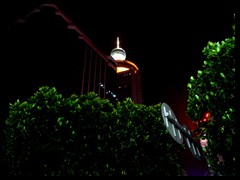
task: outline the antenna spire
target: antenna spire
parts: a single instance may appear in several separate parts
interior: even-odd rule
[[[114,60],[125,60],[126,58],[126,52],[121,48],[120,47],[119,37],[117,37],[117,47],[112,50],[111,52],[111,56],[112,56]]]
[[[120,44],[119,41],[119,37],[117,37],[117,48],[121,47],[118,45]]]

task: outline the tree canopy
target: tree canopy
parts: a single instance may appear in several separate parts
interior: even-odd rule
[[[235,135],[235,99],[236,95],[235,72],[235,59],[234,55],[235,51],[235,36],[228,38],[220,42],[208,42],[206,46],[203,50],[204,58],[202,69],[197,71],[196,76],[191,76],[187,87],[189,92],[188,97],[187,113],[192,121],[198,126],[195,130],[195,132],[200,138],[209,140],[207,146],[203,147],[207,161],[214,173],[225,176],[235,175],[235,159],[236,155],[234,149],[233,139]]]
[[[54,87],[42,86],[35,94],[24,101],[18,100],[10,105],[9,110],[9,117],[6,119],[4,127],[4,162],[7,167],[8,175],[51,176],[107,176],[132,175],[136,176],[151,175],[176,176],[183,175],[183,168],[177,152],[182,149],[181,145],[177,144],[170,136],[162,120],[160,103],[155,105],[149,106],[141,104],[136,104],[129,98],[124,101],[113,104],[107,99],[101,99],[96,93],[90,93],[83,95],[76,95],[74,94],[69,97],[63,97]]]

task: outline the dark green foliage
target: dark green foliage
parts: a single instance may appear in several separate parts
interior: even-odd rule
[[[214,172],[218,172],[222,175],[235,175],[235,156],[233,146],[233,138],[235,135],[235,126],[234,128],[235,120],[235,104],[234,100],[236,95],[235,92],[235,61],[234,57],[235,45],[235,39],[233,36],[232,38],[228,38],[221,42],[209,42],[203,50],[204,58],[202,69],[198,71],[196,77],[191,76],[190,81],[187,86],[189,91],[187,112],[189,116],[193,121],[197,121],[203,118],[205,112],[210,112],[211,116],[211,120],[207,123],[199,123],[199,127],[198,131],[202,130],[207,136],[208,142],[208,146],[205,150],[208,162],[211,166]],[[221,163],[216,154],[222,154],[225,162]]]
[[[177,153],[182,147],[174,141],[168,133],[161,117],[160,104],[149,106],[135,104],[129,99],[114,105],[107,100],[99,97],[94,93],[79,96],[75,95],[65,98],[58,94],[55,88],[41,87],[37,92],[26,101],[22,102],[18,100],[14,103],[10,105],[10,111],[4,127],[4,163],[7,167],[8,175],[49,176],[108,176],[131,175],[139,176],[148,175],[163,175],[172,176],[183,175],[183,170]]]

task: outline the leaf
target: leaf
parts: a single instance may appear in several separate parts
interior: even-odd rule
[[[210,83],[212,86],[216,85],[214,84],[216,83],[211,81]]]
[[[207,100],[209,100],[209,96],[207,95],[205,96]]]
[[[193,75],[192,77],[191,75],[190,80],[193,81],[194,79]]]
[[[188,82],[187,87],[191,89],[192,87],[193,86],[189,83]]]
[[[224,72],[223,74],[221,71],[220,76],[224,78],[225,78]]]
[[[202,75],[202,71],[200,70],[198,70],[198,75]]]
[[[199,96],[197,95],[195,95],[196,99],[199,99]]]

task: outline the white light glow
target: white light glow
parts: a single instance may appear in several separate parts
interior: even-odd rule
[[[120,44],[119,37],[117,37],[117,47],[112,50],[111,53],[111,57],[115,60],[125,60],[126,58],[126,53],[121,47],[120,49]]]
[[[129,70],[129,68],[123,67],[117,67],[117,73],[122,72]]]

